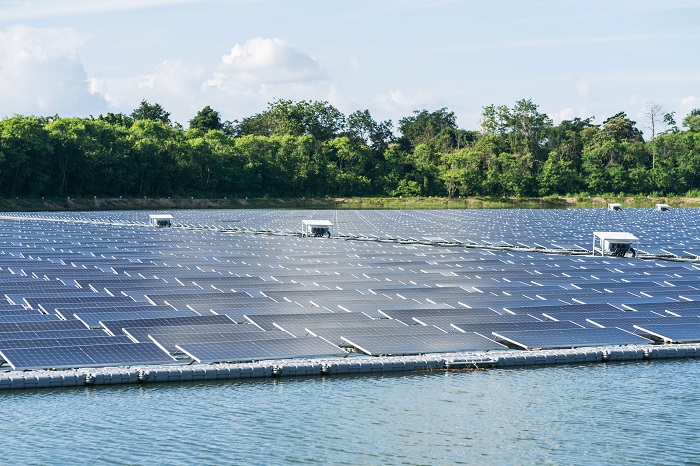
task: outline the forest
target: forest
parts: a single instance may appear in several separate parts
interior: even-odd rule
[[[420,110],[397,121],[376,121],[367,110],[345,115],[327,102],[278,100],[269,104],[266,110],[238,121],[222,121],[219,113],[207,105],[190,120],[188,129],[170,120],[170,115],[160,104],[143,101],[131,114],[113,113],[87,118],[14,115],[0,120],[0,196],[7,197],[167,197],[172,196],[221,197],[327,197],[380,196],[388,197],[469,197],[488,196],[537,197],[571,195],[699,195],[700,185],[700,108],[677,120],[674,113],[664,113],[658,104],[648,104],[644,114],[647,137],[623,111],[597,125],[591,118],[562,121],[557,125],[530,100],[520,100],[512,106],[484,106],[479,131],[459,129],[454,113],[445,108],[434,111]]]

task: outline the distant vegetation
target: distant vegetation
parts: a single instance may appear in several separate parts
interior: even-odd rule
[[[694,110],[677,125],[673,113],[663,113],[658,105],[648,105],[644,123],[651,133],[646,140],[634,121],[622,112],[595,126],[591,118],[563,121],[557,126],[529,100],[521,100],[513,106],[485,106],[480,132],[457,128],[455,114],[445,108],[435,111],[421,110],[399,120],[396,129],[391,121],[376,122],[366,109],[346,116],[326,102],[296,102],[281,100],[271,103],[264,112],[233,122],[222,122],[218,112],[207,106],[190,120],[188,129],[170,121],[168,113],[159,105],[145,101],[130,115],[111,113],[94,118],[15,116],[0,120],[0,196],[5,197],[186,197],[370,197],[545,196],[598,194],[631,195],[699,195],[700,184],[700,110]]]

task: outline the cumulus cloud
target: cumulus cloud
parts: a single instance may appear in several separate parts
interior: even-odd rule
[[[216,88],[229,92],[248,92],[252,90],[282,84],[313,82],[325,79],[325,74],[313,57],[297,49],[282,39],[256,38],[248,41],[244,44],[236,44],[228,54],[222,56],[220,65],[215,69],[211,78],[204,84],[208,88]]]
[[[417,109],[433,106],[436,101],[432,93],[416,91],[408,95],[400,90],[391,90],[376,97],[376,101],[379,107],[386,113],[393,114],[393,113],[408,114]]]
[[[51,28],[39,29],[17,25],[0,32],[0,109],[11,114],[17,113],[43,115],[48,115],[56,113],[72,116],[76,114],[87,114],[100,111],[104,106],[104,102],[98,97],[91,94],[87,81],[87,74],[78,57],[77,50],[84,42],[85,38],[72,29],[63,29]]]
[[[153,68],[150,72],[134,76],[110,79],[95,77],[90,78],[90,89],[94,92],[99,94],[107,101],[111,108],[128,113],[139,105],[142,100],[160,103],[169,111],[166,104],[170,102],[176,102],[178,107],[188,112],[197,111],[201,95],[200,89],[203,81],[207,76],[207,71],[200,66],[191,65],[179,59],[163,61]],[[193,112],[188,119],[194,116]]]

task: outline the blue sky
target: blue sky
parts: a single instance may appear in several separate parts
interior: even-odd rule
[[[595,117],[596,124],[623,110],[644,130],[642,111],[647,102],[659,103],[666,112],[675,111],[678,121],[700,103],[700,2],[693,0],[560,0],[505,0],[501,1],[439,0],[129,0],[0,0],[0,117],[18,114],[84,116],[116,112],[130,113],[143,99],[161,104],[183,126],[203,107],[210,104],[226,120],[240,119],[262,111],[275,99],[327,101],[347,115],[354,111],[368,109],[376,120],[397,120],[421,109],[432,111],[445,107],[456,113],[459,127],[477,130],[483,107],[491,104],[513,106],[518,99],[530,99],[557,122],[575,117]]]

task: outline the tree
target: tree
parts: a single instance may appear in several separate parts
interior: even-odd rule
[[[586,177],[585,180],[590,192],[599,193],[625,192],[629,193],[651,191],[648,179],[645,173],[648,169],[649,159],[649,153],[644,145],[641,132],[635,128],[635,122],[628,119],[625,113],[621,112],[605,121],[602,128],[592,127],[584,129],[581,134],[584,147],[582,154],[582,166]]]
[[[219,112],[215,111],[208,105],[198,112],[196,116],[189,121],[189,128],[199,130],[205,133],[211,130],[223,130],[224,126],[220,117]]]
[[[690,185],[688,174],[681,170],[681,161],[684,155],[688,153],[687,141],[681,133],[672,131],[658,135],[654,140],[649,143],[651,152],[652,150],[655,160],[655,166],[652,175],[655,191],[666,193],[682,194],[688,190]]]
[[[379,123],[374,120],[368,110],[356,111],[349,115],[347,119],[347,133],[355,142],[366,144],[378,153],[383,153],[394,139],[392,129],[393,123],[389,120]]]
[[[445,151],[457,147],[457,134],[456,118],[455,114],[447,110],[447,108],[443,108],[433,112],[428,112],[427,110],[415,111],[413,116],[402,118],[399,122],[399,130],[402,135],[399,141],[401,149],[409,151],[414,150],[419,144],[429,144],[432,149]]]
[[[139,107],[132,112],[131,117],[134,120],[148,120],[165,123],[169,125],[171,123],[170,118],[170,113],[165,111],[161,105],[157,103],[151,105],[147,100],[143,99]]]
[[[687,127],[689,131],[694,132],[700,132],[700,109],[694,109],[684,118],[682,123],[684,127]]]
[[[552,126],[552,120],[545,114],[538,112],[538,106],[531,101],[523,99],[517,102],[509,114],[509,125],[511,130],[509,139],[512,152],[522,154],[531,154],[537,161],[546,158],[546,154],[542,151],[542,145],[545,140],[548,129]]]
[[[478,151],[470,149],[461,149],[448,153],[443,156],[444,163],[441,175],[448,197],[452,197],[457,193],[467,196],[476,194],[479,190],[481,179],[481,157]]]
[[[580,187],[580,177],[579,172],[575,167],[573,160],[566,157],[555,151],[552,151],[538,176],[539,191],[540,195],[559,194],[568,194],[575,193]]]
[[[295,136],[312,135],[319,142],[329,140],[337,136],[345,126],[345,117],[341,112],[326,102],[312,102],[302,101],[296,103],[290,100],[278,100],[268,105],[268,109],[260,114],[245,118],[237,125],[235,132],[237,136],[251,135],[268,136],[277,136],[290,135]]]
[[[506,134],[508,131],[510,115],[509,116],[510,111],[507,106],[502,105],[500,106],[490,105],[483,108],[480,125],[481,131],[485,134],[493,136]]]
[[[670,113],[665,113],[663,116],[663,120],[667,131],[675,132],[679,131],[676,125],[677,124],[675,118],[675,112],[668,112]],[[668,129],[670,126],[670,130]]]
[[[133,149],[135,170],[132,175],[135,179],[137,192],[139,196],[155,194],[159,195],[171,193],[173,189],[172,178],[172,172],[175,166],[170,150],[171,142],[177,132],[164,122],[147,119],[137,119],[129,130],[129,135]]]
[[[133,123],[133,118],[129,116],[122,113],[117,113],[117,114],[108,111],[107,115],[100,115],[98,118],[99,121],[103,121],[111,125],[118,126],[122,126],[129,129]]]
[[[548,115],[538,112],[538,106],[531,101],[523,99],[517,102],[512,109],[503,105],[498,107],[491,105],[484,108],[482,114],[481,129],[485,134],[493,136],[500,136],[502,143],[507,144],[507,147],[501,147],[502,150],[516,154],[530,154],[540,161],[546,158],[546,154],[543,149],[543,145],[546,141],[547,133],[552,126],[552,122]]]
[[[78,118],[58,118],[49,123],[46,127],[50,134],[54,145],[54,151],[55,161],[58,166],[58,174],[52,178],[60,181],[57,192],[62,195],[67,192],[74,194],[80,192],[81,183],[76,179],[87,172],[84,168],[85,156],[85,145],[90,143],[86,131],[85,121]]]
[[[603,132],[608,136],[617,141],[622,142],[626,141],[629,142],[635,141],[639,142],[643,142],[642,132],[635,127],[636,123],[628,118],[625,112],[620,112],[605,120],[603,124]]]
[[[656,135],[656,129],[657,125],[663,121],[663,116],[664,114],[662,106],[660,104],[653,102],[647,102],[643,110],[642,115],[647,126],[651,131],[651,139],[653,140]]]
[[[0,121],[0,193],[8,196],[31,195],[41,195],[45,194],[51,180],[51,167],[52,147],[49,134],[45,127],[45,122],[33,116],[26,116],[17,115]]]

